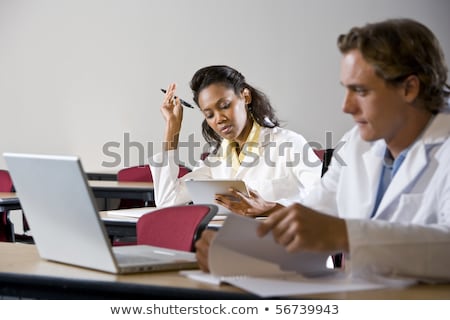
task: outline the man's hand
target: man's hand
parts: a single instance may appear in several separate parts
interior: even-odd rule
[[[202,234],[200,239],[196,241],[195,245],[196,251],[196,255],[199,266],[201,270],[205,272],[209,272],[208,257],[209,248],[212,240],[213,240],[216,235],[216,232],[211,230],[203,230]]]
[[[300,204],[295,204],[274,212],[264,221],[260,225],[257,231],[259,236],[263,236],[271,231],[276,242],[285,247],[288,252],[293,252],[301,250],[325,252],[347,252],[349,251],[347,230],[345,220],[318,212]]]

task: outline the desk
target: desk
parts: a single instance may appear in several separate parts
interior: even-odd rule
[[[90,180],[89,184],[92,189],[95,196],[99,198],[116,198],[135,199],[145,201],[154,201],[154,194],[153,183],[149,182],[123,182],[104,180]],[[15,193],[4,192],[0,192],[0,211],[21,209],[19,200]]]
[[[109,237],[112,239],[118,238],[121,239],[121,238],[135,240],[136,238],[136,228],[137,218],[116,216],[108,215],[106,211],[101,211],[100,216],[106,228]]]
[[[86,173],[88,180],[92,180],[115,181],[117,180],[117,173],[115,172],[86,172]]]
[[[16,243],[0,243],[0,251],[2,255],[0,262],[0,296],[14,296],[28,298],[53,299],[150,299],[240,299],[256,298],[232,286],[216,286],[198,282],[179,275],[177,271],[167,272],[159,272],[123,275],[115,275],[67,265],[51,262],[40,259],[35,246]]]
[[[4,230],[7,241],[15,241],[14,225],[9,218],[9,211],[13,210],[17,210],[21,208],[19,200],[15,193],[9,192],[0,192],[0,219],[4,219],[5,223],[5,230]],[[6,215],[6,217],[3,216]]]
[[[90,180],[89,183],[93,191],[94,195],[98,198],[102,198],[133,199],[145,201],[154,201],[154,190],[152,182],[123,182],[103,180]]]
[[[115,210],[110,211],[100,211],[100,216],[103,222],[106,227],[108,235],[111,237],[130,239],[136,238],[136,224],[139,219],[131,216],[120,215],[121,210],[116,210],[117,214],[112,214]],[[225,218],[224,216],[217,215],[208,223],[208,228],[215,229],[217,230],[223,223]],[[148,211],[155,208],[148,207]]]
[[[4,211],[17,210],[21,209],[20,201],[19,200],[16,194],[17,193],[5,192],[0,192],[0,212]]]
[[[175,272],[160,272],[124,275],[116,275],[50,262],[40,259],[35,246],[17,243],[0,243],[0,251],[2,255],[0,262],[0,295],[47,299],[250,299],[258,298],[228,285],[217,286],[199,282],[184,277]],[[442,285],[418,285],[406,288],[395,288],[309,295],[294,297],[300,299],[304,298],[319,299],[381,299],[385,300],[392,299],[433,299],[450,299],[450,284]]]
[[[133,220],[120,219],[120,217],[110,217],[109,219],[104,214],[103,219],[109,236],[122,238],[135,237],[136,235],[136,223],[137,219]],[[5,211],[8,212],[12,210],[21,210],[21,205],[19,199],[15,193],[0,192],[0,213]],[[118,191],[113,188],[117,188],[117,183],[110,183],[106,181],[102,181],[106,185],[105,190],[111,190],[107,188],[110,187],[114,190],[113,193]],[[146,185],[138,192],[149,192],[150,188]],[[132,188],[136,188],[135,183],[131,183],[133,184]],[[119,190],[123,187],[121,182]],[[125,188],[131,187],[126,185]],[[92,183],[95,184],[99,181]]]

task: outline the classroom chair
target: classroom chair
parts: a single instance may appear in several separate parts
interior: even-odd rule
[[[0,241],[29,243],[30,244],[34,243],[32,236],[26,235],[25,232],[30,230],[28,223],[25,216],[22,211],[22,221],[24,234],[16,234],[15,232],[13,223],[9,219],[7,210],[0,213]],[[15,192],[12,180],[7,170],[0,170],[0,192]]]
[[[149,165],[142,165],[140,166],[135,166],[122,169],[118,172],[117,177],[118,182],[153,182],[151,171]],[[150,202],[146,203],[140,200],[126,199],[121,199],[119,206],[119,209],[131,208],[149,206],[154,207],[156,203]],[[178,177],[181,177],[190,172],[191,170],[184,166],[180,165]]]
[[[14,227],[8,217],[8,212],[3,210],[0,214],[0,241],[7,242],[14,242]],[[13,185],[12,180],[7,170],[0,170],[0,192],[13,192]]]
[[[326,172],[331,161],[334,150],[333,148],[328,148],[330,149],[314,149],[315,154],[319,157],[322,162],[322,170],[321,175],[323,176]],[[332,257],[335,268],[342,268],[344,262],[343,258],[343,254],[337,254],[333,256]]]
[[[322,167],[321,176],[323,176],[328,169],[328,167],[332,158],[332,155],[334,150],[333,148],[330,148],[326,149],[313,149],[315,153],[319,158],[322,162]]]
[[[199,238],[211,219],[215,216],[218,210],[217,206],[213,204],[199,204],[197,205],[187,205],[167,207],[145,214],[139,218],[136,226],[137,244],[143,244],[191,252],[195,252],[195,241]]]
[[[200,155],[200,159],[203,161],[208,157],[210,153],[209,152],[205,152]]]

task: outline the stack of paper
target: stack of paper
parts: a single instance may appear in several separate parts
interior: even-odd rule
[[[210,274],[199,271],[182,271],[181,274],[196,280],[217,284],[225,282],[262,297],[268,297],[320,293],[355,290],[378,289],[386,286],[385,284],[370,282],[366,280],[352,278],[343,272],[327,268],[326,264],[329,254],[307,252],[289,253],[274,241],[270,233],[262,238],[258,237],[256,231],[259,221],[231,213],[227,218],[211,245],[209,253],[209,260]]]

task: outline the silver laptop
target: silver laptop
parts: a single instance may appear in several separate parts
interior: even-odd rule
[[[79,158],[74,156],[57,156],[5,153],[4,157],[13,180],[14,185],[31,230],[36,245],[41,258],[58,262],[114,273],[126,273],[193,268],[197,266],[196,258],[194,253],[149,246],[137,245],[112,247],[96,206],[96,202],[88,183]]]

